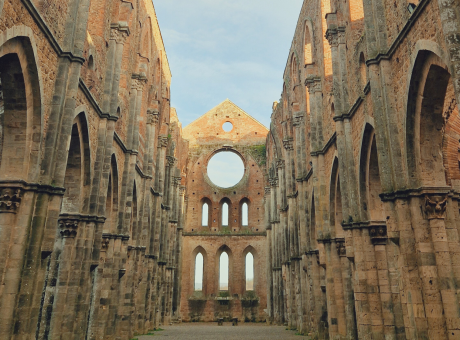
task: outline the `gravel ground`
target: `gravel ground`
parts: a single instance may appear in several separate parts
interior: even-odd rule
[[[177,325],[167,326],[161,326],[164,330],[155,332],[153,336],[135,336],[140,340],[153,340],[162,337],[166,340],[242,340],[247,339],[252,340],[276,340],[280,339],[293,340],[305,340],[309,338],[307,337],[296,335],[294,331],[289,331],[283,326],[269,326],[265,324],[246,324],[242,323],[237,326],[232,326],[229,321],[222,326],[217,326],[217,323],[185,323]]]

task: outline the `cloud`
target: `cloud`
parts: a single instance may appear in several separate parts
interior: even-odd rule
[[[153,0],[156,10],[173,76],[171,95],[172,105],[176,107],[180,120],[186,125],[222,101],[228,98],[264,124],[269,126],[272,102],[279,99],[283,83],[282,78],[290,46],[302,3],[301,0]]]

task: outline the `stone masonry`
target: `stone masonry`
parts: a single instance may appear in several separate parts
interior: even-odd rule
[[[274,103],[270,131],[267,137],[266,225],[268,249],[268,318],[272,323],[286,324],[302,333],[320,339],[460,339],[460,216],[459,212],[460,188],[460,118],[457,110],[460,97],[460,9],[458,1],[424,0],[414,2],[377,0],[304,0],[284,74],[284,86],[280,101]]]
[[[274,103],[269,130],[227,99],[183,129],[175,109],[170,107],[171,74],[152,2],[147,0],[0,0],[0,339],[116,339],[125,340],[172,322],[234,319],[285,325],[314,339],[433,340],[460,340],[460,114],[460,7],[457,0],[304,0],[286,65],[281,99]],[[246,170],[239,184],[227,189],[216,186],[206,174],[210,157],[224,150],[240,156]],[[226,290],[219,288],[219,258],[225,251],[229,258],[229,282]],[[245,260],[248,253],[254,256],[254,288],[246,289]],[[195,288],[196,257],[203,255],[203,289]],[[229,224],[224,225],[221,218],[224,205],[229,209]],[[204,204],[208,207],[208,225],[202,226]],[[248,224],[242,223],[243,208],[248,206]],[[231,122],[233,129],[225,133],[222,125]]]
[[[181,137],[181,127],[174,109],[170,108],[170,89],[171,75],[152,1],[71,0],[67,1],[32,0],[0,0],[0,9],[0,328],[0,339],[127,339],[179,318],[180,239],[184,221],[183,210],[185,189],[181,171],[183,160],[176,158],[188,147]]]

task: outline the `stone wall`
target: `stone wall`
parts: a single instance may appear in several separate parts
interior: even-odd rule
[[[286,323],[304,333],[323,339],[451,339],[460,337],[459,300],[457,290],[460,277],[458,257],[460,249],[459,238],[458,176],[460,170],[458,161],[459,131],[458,102],[460,93],[458,63],[459,3],[427,0],[414,3],[373,0],[329,1],[304,0],[284,74],[284,86],[280,101],[273,105],[272,124],[267,139],[266,224],[268,249],[268,319],[277,324]]]
[[[185,165],[188,143],[181,138],[181,126],[169,102],[171,75],[153,5],[150,1],[131,2],[74,0],[61,2],[49,1],[8,0],[0,2],[0,73],[1,113],[0,190],[0,339],[128,339],[135,335],[179,319],[180,270],[185,184],[181,170]]]

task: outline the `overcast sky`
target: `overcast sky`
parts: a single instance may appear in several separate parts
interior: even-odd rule
[[[153,0],[163,37],[173,78],[171,94],[172,106],[176,108],[181,122],[185,126],[227,98],[265,125],[269,127],[272,103],[279,100],[282,89],[282,78],[295,28],[303,0]]]

